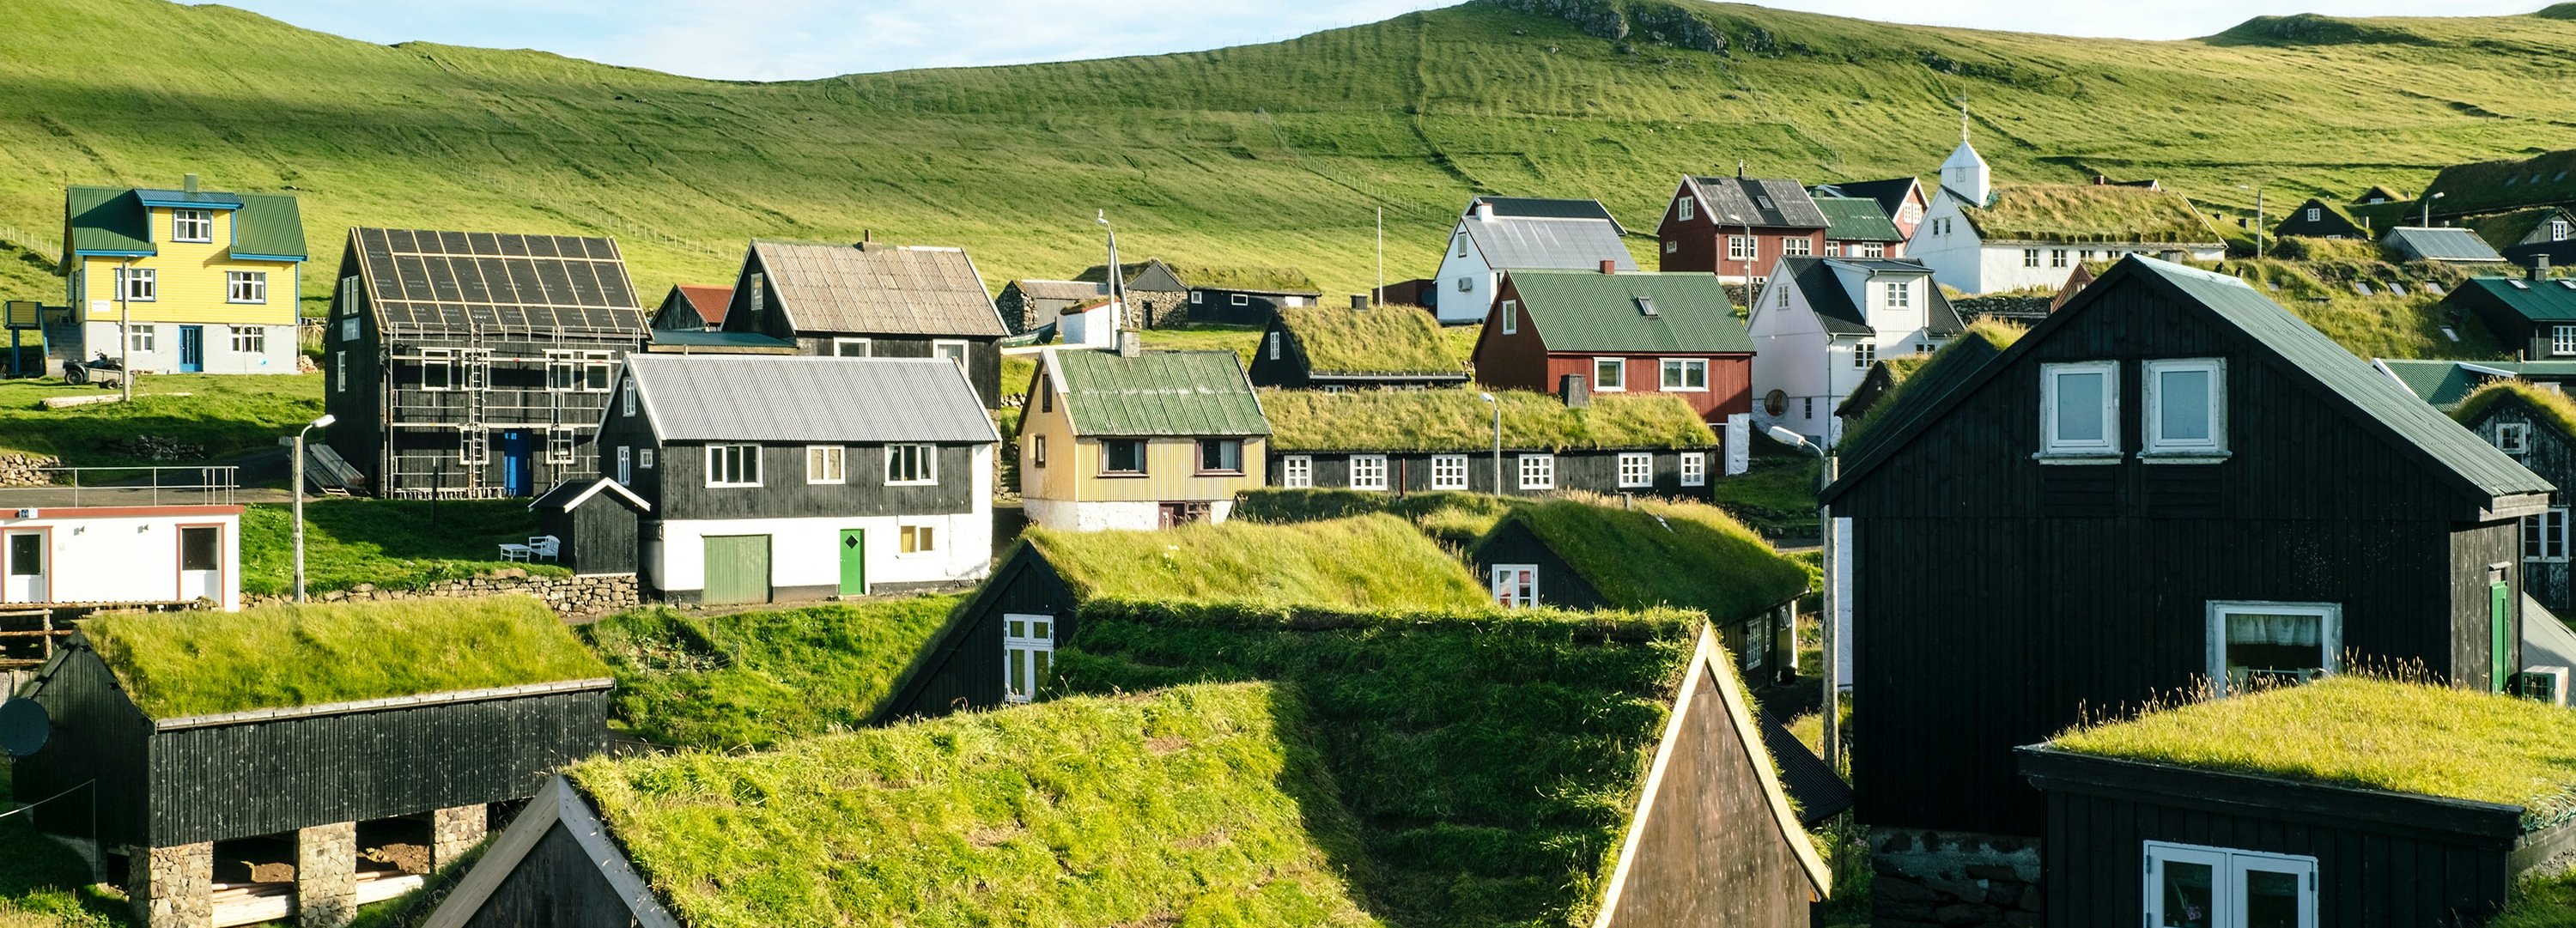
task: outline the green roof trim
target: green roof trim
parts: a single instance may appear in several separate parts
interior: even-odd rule
[[[1393,308],[1285,307],[1278,310],[1278,321],[1288,331],[1307,362],[1310,375],[1466,374],[1464,360],[1453,355],[1437,321],[1428,312]]]
[[[1662,607],[1698,610],[1723,623],[1756,616],[1807,592],[1808,576],[1803,565],[1778,553],[1769,543],[1721,509],[1701,503],[1638,499],[1631,508],[1605,499],[1564,498],[1517,506],[1495,529],[1516,524],[1526,527],[1562,558],[1615,608],[1636,610]]]
[[[1962,206],[1962,214],[1985,241],[2131,242],[2220,245],[2224,238],[2186,197],[2174,192],[2132,186],[2067,184],[1996,187],[1985,206]]]
[[[1444,549],[1403,520],[1381,513],[1352,518],[1284,524],[1246,522],[1199,523],[1158,531],[1068,532],[1033,526],[1022,538],[1050,563],[1081,600],[1104,598],[1141,602],[1251,604],[1321,608],[1337,611],[1461,611],[1473,614],[1494,610],[1489,596]]]
[[[568,771],[659,897],[683,923],[700,927],[789,925],[1382,925],[1362,907],[1369,874],[1356,831],[1316,748],[1316,729],[1292,687],[1238,683],[1190,685],[1140,695],[1085,696],[804,740],[770,753],[735,755],[695,752],[582,761]]]
[[[1512,270],[1507,278],[1550,351],[1750,353],[1755,349],[1722,284],[1714,275],[1700,272],[1603,274],[1596,271]],[[1656,313],[1648,315],[1642,307],[1650,300]]]
[[[80,631],[132,701],[149,717],[163,719],[525,685],[609,678],[610,672],[540,600],[523,595],[472,599],[437,599],[355,604],[292,604],[252,608],[234,613],[114,613],[81,620]]]
[[[1278,452],[1380,451],[1384,452],[1491,451],[1494,405],[1483,400],[1477,387],[1446,389],[1329,393],[1307,390],[1263,390],[1262,400],[1273,430],[1271,448]],[[1587,407],[1570,408],[1551,395],[1522,391],[1491,391],[1501,405],[1504,449],[1518,451],[1701,448],[1715,445],[1715,435],[1688,403],[1677,396],[1654,394],[1595,394]]]
[[[1900,242],[1906,239],[1876,200],[1864,198],[1817,196],[1812,199],[1828,220],[1826,239],[1837,241],[1857,241]]]
[[[1047,353],[1058,378],[1075,434],[1090,437],[1201,436],[1257,436],[1271,433],[1263,409],[1245,374],[1240,356],[1230,351],[1143,352],[1133,358],[1106,351],[1067,348]]]

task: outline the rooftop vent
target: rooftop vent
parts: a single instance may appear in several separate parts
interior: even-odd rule
[[[1652,297],[1644,296],[1635,297],[1635,302],[1641,314],[1648,317],[1659,317],[1659,311]]]

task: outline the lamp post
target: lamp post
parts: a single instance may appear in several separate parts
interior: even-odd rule
[[[1493,407],[1493,435],[1492,468],[1494,493],[1499,497],[1503,494],[1502,469],[1502,423],[1498,399],[1490,392],[1481,392],[1479,396]]]
[[[1840,635],[1837,627],[1841,596],[1838,587],[1838,548],[1829,506],[1819,504],[1821,562],[1825,576],[1820,593],[1820,641],[1823,699],[1819,711],[1822,735],[1823,759],[1830,769],[1840,771],[1839,716],[1839,692],[1842,685],[1839,663]],[[1776,423],[1765,430],[1766,436],[1816,456],[1821,462],[1819,489],[1838,479],[1838,459],[1802,435]]]
[[[295,602],[306,602],[305,525],[303,509],[306,434],[316,428],[326,428],[336,421],[335,415],[327,413],[311,422],[297,433],[294,439],[291,484],[294,528],[293,535],[294,558],[293,563]]]
[[[2422,225],[2427,228],[2431,228],[2429,216],[2432,201],[2445,197],[2447,193],[2438,192],[2429,194],[2423,201],[2422,214]]]
[[[1126,308],[1123,304],[1123,273],[1118,259],[1113,224],[1105,217],[1105,210],[1096,210],[1095,222],[1105,229],[1108,266],[1105,276],[1110,302],[1108,316],[1112,330],[1110,348],[1118,348],[1125,322],[1123,318]],[[1090,334],[1086,325],[1086,341],[1090,341]]]

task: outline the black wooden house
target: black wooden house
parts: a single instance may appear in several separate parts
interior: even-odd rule
[[[2452,417],[2561,490],[2553,494],[2548,509],[2522,518],[2521,553],[2524,593],[2558,615],[2576,614],[2576,578],[2571,578],[2567,519],[2569,502],[2565,487],[2576,486],[2576,406],[2563,393],[2542,389],[2517,380],[2499,380],[2476,390],[2458,403]]]
[[[325,332],[325,407],[338,421],[325,435],[332,449],[358,469],[378,496],[409,498],[531,496],[565,478],[598,472],[590,440],[618,361],[648,338],[647,324],[615,242],[607,238],[352,228]]]
[[[2347,652],[2387,661],[2419,661],[2430,675],[2469,688],[2501,687],[2519,667],[2520,518],[2546,509],[2551,485],[2235,278],[2131,256],[1974,373],[1931,391],[1909,391],[1842,460],[1842,476],[1820,494],[1836,519],[1848,581],[1855,697],[1869,718],[1850,754],[1861,819],[1881,828],[2036,837],[2045,824],[2040,796],[2020,781],[2013,752],[2104,710],[2208,683],[2223,692],[2259,680],[2298,680],[2336,672]]]
[[[2508,350],[2514,350],[2523,361],[2576,360],[2576,278],[2548,278],[2545,267],[2520,276],[2471,278],[2459,284],[2438,306],[2448,315],[2470,315],[2482,322]]]
[[[1263,325],[1280,309],[1315,305],[1322,293],[1304,272],[1295,268],[1227,267],[1172,263],[1158,257],[1138,263],[1121,263],[1125,281],[1119,292],[1128,304],[1129,325],[1148,329],[1201,324]],[[1094,265],[1076,277],[1078,281],[1095,283],[1108,280],[1106,265]]]
[[[1273,429],[1265,480],[1270,487],[1370,490],[1397,493],[1447,490],[1532,496],[1571,491],[1708,500],[1713,469],[1724,466],[1716,437],[1687,403],[1670,394],[1567,394],[1573,401],[1526,391],[1491,390],[1492,404],[1474,387],[1386,391],[1263,390],[1260,401]],[[1499,440],[1495,420],[1500,405]]]
[[[556,539],[557,555],[554,560],[578,575],[638,573],[641,526],[652,516],[652,505],[612,478],[603,477],[588,481],[566,480],[530,502],[529,509],[537,514],[540,535]]]
[[[947,358],[965,370],[985,408],[998,408],[1000,359],[996,342],[1010,333],[968,254],[960,248],[891,245],[867,240],[850,246],[754,239],[749,246],[722,325],[723,331],[758,333],[795,342],[803,354],[846,357]]]

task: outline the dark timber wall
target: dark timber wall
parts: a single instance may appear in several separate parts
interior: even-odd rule
[[[1500,564],[1535,564],[1539,577],[1539,600],[1542,605],[1572,610],[1593,610],[1614,608],[1596,589],[1521,521],[1512,518],[1499,525],[1495,531],[1477,542],[1467,554],[1478,578],[1490,591],[1493,566]]]
[[[2549,417],[2540,416],[2525,399],[2505,394],[2465,425],[2493,444],[2503,423],[2520,423],[2527,426],[2526,451],[2517,457],[2526,467],[2561,489],[2552,495],[2551,506],[2568,506],[2567,487],[2576,486],[2576,439],[2561,431]],[[2523,560],[2524,592],[2561,617],[2567,617],[2576,606],[2576,586],[2571,586],[2570,564],[2566,558],[2550,560]],[[2511,557],[2522,560],[2519,550]]]
[[[1693,672],[1703,675],[1685,712],[1677,743],[1669,746],[1667,765],[1617,904],[1607,924],[1623,928],[1699,925],[1751,928],[1802,928],[1810,924],[1811,881],[1775,817],[1747,747],[1730,718],[1720,686],[1705,667],[1694,663]]]
[[[1033,546],[1023,543],[997,568],[974,597],[960,607],[880,713],[879,722],[911,716],[940,716],[956,710],[1000,705],[1005,697],[1003,616],[1010,613],[1054,616],[1053,639],[1059,647],[1072,639],[1076,626],[1076,598],[1057,572]]]
[[[555,823],[464,924],[476,928],[626,928],[636,923],[627,905],[567,830],[564,822]]]

